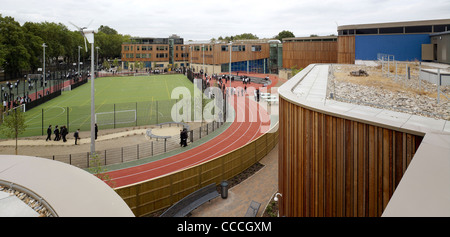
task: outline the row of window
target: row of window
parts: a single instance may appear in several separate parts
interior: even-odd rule
[[[198,46],[193,46],[193,50],[196,51],[201,51],[201,47],[205,51],[212,51],[213,49],[211,45],[201,46],[196,45]],[[244,45],[233,45],[232,47],[232,51],[235,52],[246,51],[246,46]],[[135,46],[137,51],[151,51],[153,50],[153,46],[142,46],[136,45],[138,46]],[[261,45],[252,45],[251,47],[251,51],[254,52],[259,52],[263,49]],[[166,51],[168,50],[168,46],[155,46],[156,51]],[[124,47],[123,45],[123,51],[133,51],[133,46],[129,46],[125,45]],[[222,45],[221,47],[221,51],[228,51],[228,45]],[[180,46],[181,51],[182,50],[186,49],[185,48],[184,46]],[[180,47],[176,46],[176,51],[178,51]]]
[[[125,56],[123,57],[131,59],[136,58],[151,58],[151,54],[141,53],[134,54],[132,53],[127,53],[123,55]],[[154,55],[156,55],[156,58],[168,58],[168,54],[166,53],[158,53]],[[189,56],[190,55],[186,53],[185,55],[184,53],[180,55],[182,56],[180,57],[184,58],[188,58]],[[175,57],[178,58],[179,53],[176,53]]]
[[[153,46],[143,45],[141,46],[137,45],[136,48],[137,51],[151,51],[153,50]],[[158,51],[166,51],[168,50],[168,46],[155,46],[155,49]],[[134,47],[134,46],[123,46],[123,50],[126,51],[133,51]],[[178,52],[179,48],[182,50],[184,50],[185,47],[183,46],[177,46],[175,47]]]
[[[169,40],[173,40],[173,43],[176,44],[184,44],[184,40],[181,38],[175,38],[171,39],[165,38],[146,38],[144,39],[131,39],[131,42],[135,44],[169,44]]]
[[[246,51],[246,49],[245,45],[232,45],[232,50],[233,52]],[[262,46],[260,45],[252,45],[251,47],[251,51],[254,52],[258,52],[262,50]],[[228,45],[222,45],[221,47],[221,51],[228,51]]]
[[[361,29],[339,30],[338,32],[339,36],[346,35],[355,35],[378,34],[401,34],[424,33],[435,33],[449,31],[450,29],[450,25],[431,25],[427,26],[415,26],[397,27],[375,28],[365,29]]]

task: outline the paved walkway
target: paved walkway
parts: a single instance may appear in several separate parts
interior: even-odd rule
[[[253,175],[239,184],[233,187],[228,190],[228,196],[225,200],[220,196],[204,204],[195,210],[191,212],[192,217],[244,217],[245,214],[252,200],[262,203],[256,217],[262,216],[267,205],[272,198],[272,197],[278,190],[278,145],[276,145],[268,155],[259,162],[265,166]]]

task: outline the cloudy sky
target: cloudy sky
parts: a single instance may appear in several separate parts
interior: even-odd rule
[[[28,1],[22,0],[0,0],[0,14],[13,17],[22,24],[28,21],[33,22],[52,22],[65,24],[70,30],[76,30],[69,22],[82,26],[86,26],[92,21],[90,28],[97,29],[101,24],[114,28],[121,34],[143,37],[167,37],[173,34],[177,34],[187,40],[207,40],[221,36],[228,36],[246,33],[256,34],[260,38],[270,38],[285,30],[291,31],[298,37],[308,36],[312,34],[323,36],[337,33],[337,25],[342,25],[407,21],[443,19],[450,19],[450,0],[296,0],[157,0],[51,0]]]

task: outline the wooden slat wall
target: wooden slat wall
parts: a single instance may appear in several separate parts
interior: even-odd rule
[[[318,63],[337,63],[337,47],[338,45],[336,41],[313,41],[309,42],[283,42],[283,68],[289,69],[295,66],[299,69],[300,68],[304,68],[311,64]]]
[[[338,46],[337,63],[342,64],[354,64],[355,62],[355,36],[338,36]]]
[[[235,44],[238,45],[245,45],[245,51],[232,51],[231,60],[233,62],[264,59],[265,58],[269,58],[269,43],[247,43],[245,44]],[[204,46],[207,47],[212,46],[212,51],[204,51],[204,63],[210,65],[216,65],[225,64],[230,62],[230,55],[229,51],[222,51],[221,46],[227,44],[213,44]],[[189,46],[188,44],[185,49],[191,54],[188,60],[191,61],[191,55],[192,57],[192,63],[201,64],[203,63],[203,51],[194,51],[196,50],[189,51]],[[252,52],[252,45],[261,45],[261,51]],[[201,50],[202,45],[191,45],[192,47],[199,46]]]
[[[124,200],[136,216],[145,216],[168,207],[172,205],[194,191],[212,183],[216,183],[218,185],[221,181],[230,179],[240,173],[265,157],[276,145],[278,141],[278,126],[271,133],[267,133],[242,147],[215,159],[211,160],[199,165],[168,175],[125,187],[114,189]]]
[[[359,122],[332,116],[306,109],[287,101],[280,97],[279,152],[279,192],[283,195],[280,202],[280,216],[295,217],[377,217],[381,215],[422,140],[423,137]]]

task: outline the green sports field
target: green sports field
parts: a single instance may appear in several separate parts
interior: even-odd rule
[[[100,129],[136,126],[155,124],[172,121],[171,114],[171,110],[173,106],[177,101],[171,99],[172,90],[177,87],[187,87],[193,96],[194,90],[194,85],[188,80],[186,76],[178,74],[171,75],[164,75],[120,77],[105,77],[95,79],[95,104],[96,120]],[[27,127],[26,132],[20,136],[40,136],[46,133],[47,128],[51,123],[53,130],[56,124],[60,126],[65,125],[69,127],[69,133],[79,129],[86,131],[90,129],[91,81],[71,91],[64,92],[61,96],[30,110],[25,113]]]

